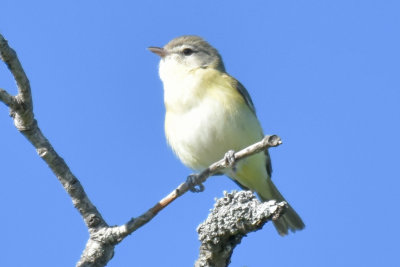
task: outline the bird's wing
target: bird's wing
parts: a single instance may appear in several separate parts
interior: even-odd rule
[[[245,87],[237,80],[231,76],[230,77],[235,83],[235,87],[238,91],[245,101],[245,102],[253,113],[256,115],[256,113],[254,105],[250,95]],[[268,150],[265,150],[266,160],[266,167],[268,175],[271,177],[272,171],[272,165],[270,156]]]
[[[272,174],[272,165],[270,156],[268,150],[265,150],[266,160],[266,166],[267,172],[269,176],[270,178]]]
[[[247,90],[240,82],[235,79],[233,80],[236,82],[235,87],[244,99],[246,103],[255,115],[255,113],[256,113],[254,105],[252,100]]]

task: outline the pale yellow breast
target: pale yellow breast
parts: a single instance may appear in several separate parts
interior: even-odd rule
[[[192,73],[178,84],[169,83],[164,81],[166,111],[165,130],[168,142],[174,151],[184,164],[193,169],[200,170],[205,168],[222,157],[227,151],[232,149],[236,151],[262,138],[262,131],[256,116],[245,103],[242,97],[232,85],[227,75],[215,70],[201,69]]]

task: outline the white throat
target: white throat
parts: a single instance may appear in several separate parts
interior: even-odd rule
[[[190,107],[194,106],[197,100],[198,100],[195,96],[199,94],[201,90],[199,86],[201,82],[202,75],[196,73],[198,69],[192,69],[184,64],[179,62],[173,58],[166,57],[160,61],[159,70],[159,74],[164,86],[164,101],[166,106],[170,111],[186,109],[190,109]]]

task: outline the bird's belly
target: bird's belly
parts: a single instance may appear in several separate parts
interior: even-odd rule
[[[214,162],[222,158],[228,150],[238,150],[243,148],[248,145],[257,141],[262,137],[262,131],[258,122],[254,114],[246,106],[240,107],[227,107],[213,101],[196,106],[184,113],[167,112],[166,116],[165,127],[166,135],[168,142],[176,154],[185,165],[195,170],[201,170],[207,167]]]

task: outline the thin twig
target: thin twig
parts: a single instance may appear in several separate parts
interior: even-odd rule
[[[2,102],[6,105],[11,108],[14,108],[16,103],[16,102],[15,98],[6,91],[4,89],[0,88],[0,102]]]
[[[126,236],[128,235],[149,221],[161,211],[174,201],[176,199],[184,194],[191,189],[193,185],[193,180],[191,181],[187,181],[181,184],[174,190],[165,197],[150,209],[139,217],[131,219],[131,220],[121,227],[124,227]],[[273,135],[271,136],[265,136],[262,140],[239,151],[234,154],[236,162],[242,159],[265,150],[271,147],[275,147],[283,143],[278,135]],[[205,182],[209,177],[218,173],[224,169],[230,167],[227,162],[225,158],[224,158],[209,166],[209,167],[197,175],[193,176],[195,180],[194,183],[195,184],[199,185]]]
[[[25,104],[31,104],[32,100],[31,95],[31,90],[29,81],[21,64],[17,56],[15,51],[9,46],[7,41],[0,33],[0,57],[2,61],[4,61],[12,74],[17,84],[19,94],[18,95]]]

